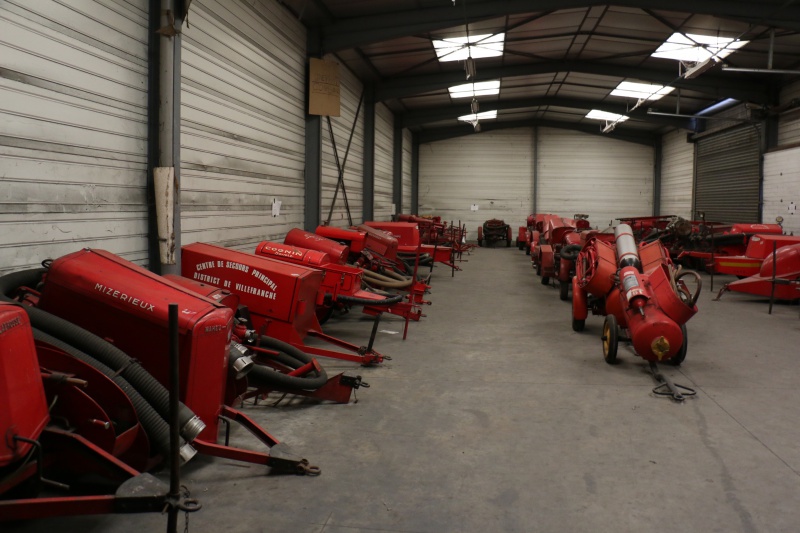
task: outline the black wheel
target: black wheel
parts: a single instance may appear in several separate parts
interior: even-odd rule
[[[569,300],[569,295],[570,283],[566,282],[560,281],[560,294],[559,294],[561,301],[565,301]]]
[[[537,263],[536,266],[536,274],[539,276],[541,276],[542,272],[542,268],[541,263]]]
[[[549,277],[543,276],[541,279],[541,284],[544,285],[548,285],[549,283]]]
[[[517,238],[515,242],[518,249],[518,250],[522,250],[522,244],[520,240],[518,239]]]
[[[506,241],[506,247],[510,247],[511,241],[512,240],[508,239]]]
[[[526,255],[530,255],[530,247],[527,246],[527,243],[525,246],[524,244],[525,250]]]
[[[478,239],[478,246],[481,247],[482,245],[482,239]]]
[[[688,344],[688,340],[686,324],[681,325],[681,330],[683,338],[683,342],[681,347],[677,353],[671,358],[666,362],[669,364],[675,366],[679,366],[685,359],[687,354]]]
[[[602,339],[603,347],[603,356],[607,364],[615,364],[616,360],[618,344],[618,330],[617,321],[614,315],[607,315],[604,322]]]
[[[585,324],[585,320],[580,320],[573,318],[572,321],[572,327],[573,331],[578,332],[580,332],[584,330]]]

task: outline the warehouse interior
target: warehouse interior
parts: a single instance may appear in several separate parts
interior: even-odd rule
[[[794,531],[799,517],[794,349],[800,337],[800,218],[800,6],[795,1],[661,1],[319,0],[6,0],[0,4],[0,292],[0,361],[6,448],[0,448],[0,522],[4,531],[135,531],[179,527],[197,531],[429,532],[508,531],[647,531],[666,525],[696,531]],[[168,404],[167,301],[184,301],[180,325],[181,364],[181,398],[205,427],[181,442],[199,454],[183,459],[180,495],[158,493],[171,482]],[[54,314],[133,359],[110,371],[85,369],[87,348],[51,337],[66,327],[43,315]],[[315,395],[256,384],[249,358],[292,379],[336,375]],[[153,374],[164,401],[125,399],[130,365]],[[126,509],[120,479],[144,480],[158,495]],[[662,316],[663,336],[638,345],[646,321]],[[147,404],[163,434],[154,437],[137,400]],[[312,240],[326,240],[325,249],[292,262]],[[63,457],[86,476],[66,476]],[[629,275],[650,293],[630,292]],[[346,279],[357,280],[349,296],[340,295]],[[203,506],[185,513],[188,498]],[[221,361],[211,372],[204,357]]]

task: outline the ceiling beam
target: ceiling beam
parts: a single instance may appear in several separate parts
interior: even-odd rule
[[[475,81],[479,81],[562,72],[574,72],[623,78],[630,78],[682,88],[707,94],[714,99],[732,98],[764,104],[769,102],[769,91],[766,85],[726,74],[707,74],[691,80],[677,78],[677,66],[674,73],[650,68],[633,67],[593,62],[547,62],[522,65],[478,69]],[[467,83],[463,71],[457,71],[414,76],[408,76],[387,80],[376,85],[376,102],[412,96],[445,89],[451,86]]]
[[[527,121],[492,122],[481,123],[481,133],[475,133],[472,125],[466,124],[462,126],[429,129],[419,132],[418,136],[420,144],[445,140],[468,135],[478,135],[486,132],[525,127],[545,127],[575,131],[642,145],[653,146],[660,136],[645,132],[622,131],[618,128],[607,134],[602,133],[599,127],[589,125],[558,121],[546,120],[529,120]]]
[[[465,20],[472,22],[510,15],[546,11],[609,5],[607,0],[516,0],[474,0],[458,5],[406,10],[342,19],[323,26],[323,49],[325,54],[378,42],[451,28],[464,25]],[[795,30],[800,30],[800,8],[780,0],[763,0],[758,2],[742,0],[614,0],[613,5],[618,6],[702,14]]]
[[[646,111],[648,106],[644,105],[631,112],[625,103],[607,102],[585,99],[553,97],[534,98],[485,102],[481,104],[480,112],[496,110],[509,110],[550,106],[589,111],[596,108],[605,111],[622,115],[627,115],[633,119],[653,123],[658,123],[677,128],[692,129],[692,125],[689,120],[657,115],[648,115]],[[400,114],[400,122],[404,128],[414,127],[446,120],[454,120],[461,116],[472,114],[469,102],[463,104],[412,111]]]

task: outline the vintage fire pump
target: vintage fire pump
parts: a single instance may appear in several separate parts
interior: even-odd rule
[[[615,228],[616,246],[591,238],[579,255],[576,275],[573,279],[573,330],[581,331],[589,312],[605,316],[602,339],[604,360],[611,365],[617,361],[618,340],[629,340],[636,354],[648,361],[653,374],[668,390],[667,394],[678,400],[693,392],[673,383],[658,372],[656,362],[679,364],[685,360],[688,343],[685,324],[697,311],[696,302],[701,290],[700,277],[692,271],[676,272],[664,247],[658,241],[637,248],[630,226],[622,224]],[[690,291],[684,280],[687,276],[694,278],[696,284],[694,294]]]

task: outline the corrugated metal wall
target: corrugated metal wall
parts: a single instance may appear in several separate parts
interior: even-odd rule
[[[403,129],[403,147],[402,170],[402,212],[407,214],[411,212],[412,198],[412,176],[411,172],[412,160],[412,133],[407,129]]]
[[[590,216],[589,220],[594,227],[605,228],[614,218],[632,216],[648,216],[653,214],[653,198],[654,148],[574,131],[544,128],[539,130],[539,145],[537,211],[541,213],[551,213],[570,217],[577,213],[584,213]]]
[[[420,145],[419,192],[419,211],[421,215],[438,215],[448,221],[467,223],[468,239],[477,240],[477,228],[489,219],[496,218],[502,219],[514,229],[523,224],[532,207],[533,175],[533,128],[521,128],[489,132]],[[479,206],[477,211],[470,210],[473,204]]]
[[[146,154],[147,114],[147,0],[130,1],[120,4],[99,1],[69,2],[10,0],[0,2],[0,185],[0,270],[14,270],[38,265],[44,258],[61,256],[87,247],[104,248],[143,265],[147,262]]]
[[[248,251],[264,238],[281,239],[290,228],[302,226],[304,198],[304,94],[306,29],[276,2],[269,0],[194,0],[191,7],[190,24],[184,31],[181,104],[182,243],[186,244],[197,241],[211,242]],[[279,217],[272,217],[273,199],[283,202]]]
[[[692,219],[692,200],[694,165],[694,143],[687,142],[687,133],[683,130],[677,130],[666,134],[662,138],[661,199],[659,215],[677,215],[688,219]]]
[[[800,235],[800,148],[794,148],[769,153],[764,156],[764,176],[763,193],[764,197],[763,214],[763,222],[772,224],[779,215],[785,219],[783,225],[786,232],[791,232],[795,235]]]
[[[794,109],[781,115],[779,118],[778,145],[786,145],[800,143],[800,109]],[[795,82],[782,90],[780,94],[780,103],[783,104],[790,102],[795,99],[800,99],[800,82]]]
[[[760,135],[756,128],[750,125],[743,125],[720,131],[698,139],[696,146],[696,161],[694,195],[694,213],[704,212],[706,220],[713,222],[734,223],[759,223],[760,139]]]
[[[359,110],[359,102],[362,98],[363,84],[344,65],[340,65],[341,108],[340,117],[330,117],[340,162],[344,167],[345,186],[350,213],[355,225],[361,222],[363,210],[363,156],[364,134],[364,106]],[[322,206],[321,221],[327,220],[338,180],[338,172],[328,130],[327,117],[322,117]],[[339,227],[349,227],[343,193],[340,187],[330,224]],[[347,161],[344,161],[348,141],[358,110],[358,116]],[[336,61],[332,56],[325,59]]]
[[[375,106],[375,151],[374,156],[375,160],[374,173],[374,220],[379,221],[391,220],[393,199],[393,156],[394,146],[393,142],[394,128],[394,118],[390,108],[380,103]]]

